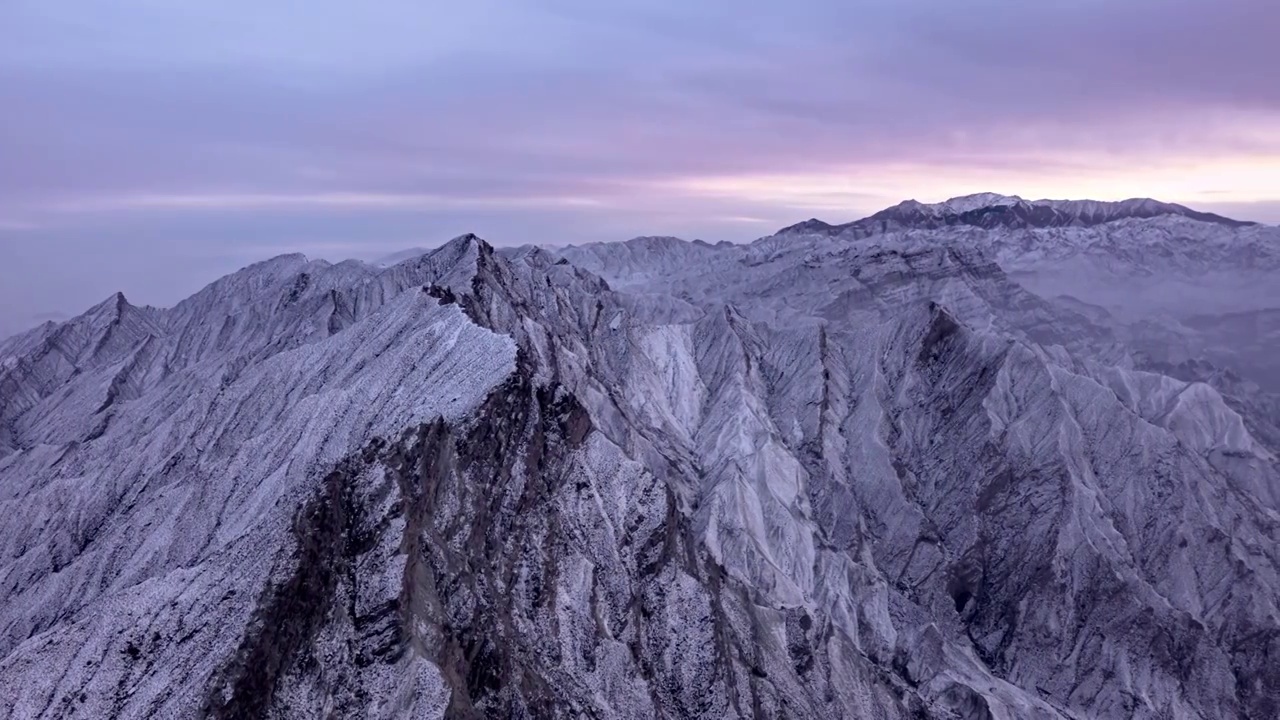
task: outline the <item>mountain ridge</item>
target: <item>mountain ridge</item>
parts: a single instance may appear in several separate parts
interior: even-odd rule
[[[996,193],[977,193],[930,204],[907,200],[859,220],[834,225],[815,218],[783,228],[774,234],[816,233],[845,236],[856,239],[894,230],[915,229],[936,229],[949,226],[966,225],[990,229],[998,227],[1011,228],[1090,227],[1121,219],[1178,216],[1231,227],[1247,227],[1258,223],[1236,220],[1212,213],[1196,211],[1182,205],[1157,201],[1149,198],[1135,198],[1119,201],[1069,200],[1025,200],[1018,196],[1007,196]]]

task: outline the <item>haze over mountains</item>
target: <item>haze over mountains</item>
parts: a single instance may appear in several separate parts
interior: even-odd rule
[[[743,246],[656,237],[560,248],[497,248],[472,235],[371,263],[279,256],[224,277],[172,308],[137,307],[118,294],[75,318],[0,340],[0,690],[10,717],[308,717],[1274,718],[1280,710],[1280,231],[1154,201],[1030,201],[984,193],[930,205],[909,201],[844,226],[809,220]]]

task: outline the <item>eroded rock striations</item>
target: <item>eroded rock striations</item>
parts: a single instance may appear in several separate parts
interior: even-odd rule
[[[1229,376],[1169,364],[1162,375],[1129,328],[1084,305],[1047,300],[1024,289],[984,249],[954,244],[849,242],[806,234],[739,247],[647,238],[616,246],[498,251],[471,235],[386,267],[284,256],[226,277],[173,309],[134,308],[120,295],[77,319],[0,342],[0,693],[10,717],[889,718],[1271,718],[1280,713],[1280,489],[1270,406],[1233,401]]]

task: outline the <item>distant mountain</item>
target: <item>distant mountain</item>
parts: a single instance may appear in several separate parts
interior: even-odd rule
[[[426,248],[414,247],[387,255],[372,261],[370,264],[376,267],[384,268],[392,266],[409,259],[411,259],[428,253],[432,251]]]
[[[682,272],[718,255],[721,250],[732,245],[725,243],[713,245],[698,240],[688,241],[668,236],[644,236],[617,243],[593,243],[580,246],[570,246],[554,250],[557,255],[568,259],[578,266],[604,277],[617,277],[624,276],[635,278]]]
[[[1142,198],[1113,202],[1086,200],[1044,200],[1028,201],[1016,196],[982,193],[949,199],[942,203],[926,204],[910,199],[860,220],[835,226],[814,218],[782,229],[778,234],[812,233],[859,238],[881,233],[911,229],[935,229],[954,226],[972,226],[987,229],[1002,228],[1017,229],[1067,227],[1092,227],[1117,220],[1155,218],[1165,216],[1180,217],[1232,227],[1250,226],[1254,223],[1235,220],[1211,213],[1199,212],[1181,205]]]
[[[1108,202],[1077,200],[1029,202],[1018,197],[985,193],[929,204],[908,200],[857,222],[833,225],[814,219],[793,225],[753,243],[758,252],[775,251],[801,243],[848,242],[875,243],[891,246],[934,245],[970,247],[990,254],[1007,271],[1032,290],[1047,296],[1071,295],[1129,317],[1159,310],[1179,315],[1261,310],[1280,306],[1280,227],[1240,221],[1149,199]]]

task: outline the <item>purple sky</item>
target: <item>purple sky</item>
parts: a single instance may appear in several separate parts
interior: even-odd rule
[[[474,231],[499,244],[581,242],[653,234],[745,241],[809,216],[846,222],[908,197],[929,201],[984,190],[1032,196],[1114,198],[1149,195],[1247,219],[1280,222],[1280,5],[1270,0],[1067,0],[1050,4],[1009,0],[721,1],[480,0],[464,3],[237,0],[201,4],[144,0],[3,0],[0,14],[0,335],[54,312],[75,313],[119,288],[137,302],[168,304],[247,262],[290,250],[331,258],[372,257]]]

